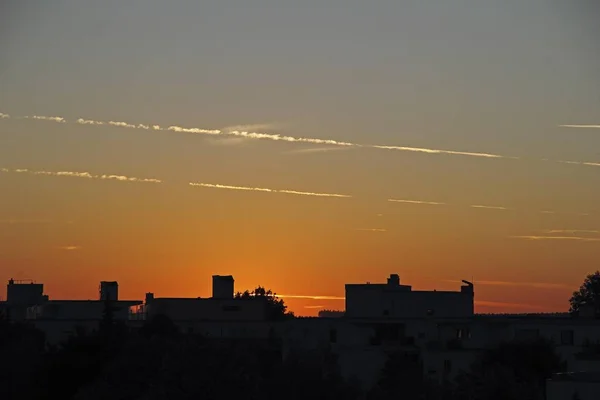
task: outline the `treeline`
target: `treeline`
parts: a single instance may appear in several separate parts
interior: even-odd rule
[[[137,331],[131,331],[123,325],[110,321],[109,315],[94,333],[78,332],[59,346],[47,347],[43,333],[28,325],[0,322],[0,399],[74,399],[78,400],[113,399],[158,400],[243,398],[250,399],[349,399],[386,400],[390,399],[413,400],[421,399],[444,400],[543,400],[545,396],[545,379],[553,373],[564,369],[564,364],[556,354],[551,343],[542,341],[531,343],[507,343],[483,353],[470,370],[462,374],[453,382],[434,384],[424,374],[419,358],[401,353],[390,354],[374,388],[364,394],[356,381],[342,379],[335,354],[325,351],[312,353],[304,352],[283,357],[281,344],[275,336],[263,341],[206,339],[200,335],[181,333],[167,317],[156,318]]]

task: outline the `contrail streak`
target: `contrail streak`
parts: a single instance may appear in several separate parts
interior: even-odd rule
[[[61,176],[83,178],[90,179],[113,180],[128,182],[158,183],[162,183],[161,180],[150,178],[143,178],[131,177],[120,175],[111,175],[105,174],[99,175],[95,175],[88,172],[59,171],[40,171],[25,169],[15,169],[11,170],[6,168],[0,168],[0,172],[9,173],[7,172],[26,173],[36,175],[57,176]]]
[[[561,160],[556,162],[567,164],[580,165],[589,166],[600,167],[600,163],[594,162],[587,162],[569,161],[563,161]]]
[[[334,296],[330,296],[308,295],[277,295],[277,297],[282,298],[306,299],[319,300],[345,300],[345,297]]]
[[[517,286],[538,288],[549,289],[560,289],[569,288],[573,286],[563,284],[550,283],[540,282],[525,282],[503,281],[477,280],[474,280],[473,282],[475,286],[481,285],[490,286]],[[450,280],[446,282],[460,283],[460,281]]]
[[[443,150],[423,148],[419,148],[399,146],[379,145],[370,145],[369,147],[380,149],[395,150],[403,151],[418,152],[430,154],[440,154],[459,155],[476,157],[493,158],[509,158],[518,159],[515,157],[511,157],[494,154],[486,153],[464,152],[459,151]]]
[[[387,232],[387,230],[386,229],[376,228],[357,228],[356,231],[360,231],[377,232]]]
[[[308,196],[323,197],[351,198],[353,196],[340,194],[324,193],[304,192],[292,190],[282,190],[265,188],[253,187],[235,186],[216,184],[202,183],[198,183],[190,182],[189,186],[212,188],[233,190],[248,191],[266,192]]]
[[[499,206],[495,206],[477,205],[470,205],[471,208],[489,209],[496,210],[509,210],[508,208]]]
[[[600,129],[600,125],[559,125],[559,127],[566,128],[573,128],[590,129]]]
[[[107,125],[124,128],[163,131],[169,131],[181,133],[187,133],[211,135],[223,135],[240,137],[252,139],[262,139],[282,142],[299,143],[306,143],[337,146],[344,147],[356,147],[415,152],[430,154],[442,154],[489,158],[506,158],[517,159],[519,158],[495,154],[436,149],[403,146],[383,145],[366,145],[329,139],[297,137],[241,130],[234,130],[231,128],[220,129],[189,128],[173,125],[167,128],[163,128],[155,124],[135,124],[127,122],[111,121],[99,121],[80,118],[73,122],[84,125]],[[62,117],[38,116],[27,116],[19,118],[42,120],[64,123],[69,122]],[[0,114],[7,118],[11,117],[7,114]]]
[[[600,238],[591,238],[571,236],[536,236],[532,235],[530,236],[510,236],[511,238],[531,240],[565,240],[580,241],[584,241],[595,242],[600,241]]]
[[[547,230],[543,232],[550,234],[564,233],[568,234],[587,233],[600,233],[600,231],[596,230],[588,230],[568,229],[555,229],[551,230]]]
[[[407,203],[414,204],[433,205],[445,205],[445,203],[438,202],[424,201],[413,200],[393,199],[388,199],[389,202]]]

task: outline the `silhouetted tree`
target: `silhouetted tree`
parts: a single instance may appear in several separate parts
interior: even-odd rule
[[[271,320],[280,320],[290,318],[294,318],[294,314],[291,312],[287,312],[287,307],[282,299],[278,298],[276,294],[270,290],[265,289],[264,287],[259,286],[252,291],[245,290],[243,293],[239,292],[235,294],[235,298],[248,300],[255,299],[265,299],[268,307],[268,318]]]
[[[570,313],[576,315],[579,313],[581,306],[591,306],[593,309],[596,317],[600,316],[600,271],[596,271],[595,273],[587,275],[587,276],[579,290],[574,292],[570,300]]]

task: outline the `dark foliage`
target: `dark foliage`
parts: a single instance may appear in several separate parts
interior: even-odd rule
[[[570,300],[570,313],[576,315],[577,315],[583,306],[591,307],[596,317],[600,317],[600,271],[596,271],[595,273],[587,275],[587,276],[579,290],[574,292]]]
[[[292,312],[288,312],[284,300],[277,297],[276,293],[266,289],[263,287],[259,286],[251,291],[239,292],[235,294],[235,299],[266,301],[268,309],[268,319],[272,321],[277,321],[294,318],[294,314]]]

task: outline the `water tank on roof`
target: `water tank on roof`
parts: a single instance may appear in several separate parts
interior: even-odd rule
[[[225,276],[217,275],[213,275],[213,280],[212,297],[218,299],[232,299],[234,295],[234,279],[232,275]]]
[[[102,281],[100,284],[100,300],[118,301],[118,282],[114,282]]]
[[[388,285],[393,286],[399,286],[400,284],[400,278],[398,274],[391,274],[387,281]]]

